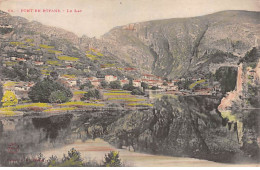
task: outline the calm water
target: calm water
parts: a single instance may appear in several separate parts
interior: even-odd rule
[[[94,114],[83,113],[85,114],[69,114],[42,118],[36,117],[24,117],[1,120],[0,125],[0,145],[1,161],[6,161],[16,159],[18,159],[19,155],[34,154],[42,153],[47,159],[52,155],[56,155],[59,159],[72,148],[74,148],[80,152],[84,160],[95,160],[102,163],[105,154],[112,150],[118,150],[120,153],[120,157],[126,166],[228,166],[225,164],[221,164],[204,160],[200,160],[191,158],[179,158],[175,157],[159,156],[147,154],[132,152],[126,149],[117,149],[101,139],[102,134],[106,132],[106,126],[117,117],[121,115],[117,112],[109,113],[111,112],[103,113],[98,112]]]

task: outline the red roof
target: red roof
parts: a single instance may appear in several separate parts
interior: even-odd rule
[[[159,80],[149,80],[147,81],[154,82],[162,82]]]
[[[121,80],[121,82],[128,82],[128,80]]]
[[[149,79],[140,79],[143,81],[149,81]]]
[[[25,61],[27,59],[23,58],[17,58],[18,61]]]
[[[127,71],[136,70],[135,68],[123,68]]]

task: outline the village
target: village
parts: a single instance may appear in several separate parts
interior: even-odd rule
[[[206,80],[194,80],[194,83],[190,85],[190,87],[198,85],[201,86],[200,89],[195,90],[179,89],[178,82],[186,81],[183,79],[176,80],[169,82],[165,81],[160,77],[149,74],[143,74],[141,79],[136,79],[132,80],[126,79],[120,80],[117,76],[111,75],[106,75],[105,78],[89,77],[74,77],[66,75],[60,76],[57,81],[67,87],[72,91],[73,95],[71,101],[76,102],[82,101],[84,94],[88,92],[86,91],[90,88],[98,89],[102,93],[102,98],[98,100],[91,100],[86,102],[105,103],[119,103],[123,106],[139,106],[152,106],[154,100],[164,95],[212,95],[216,93],[216,89],[205,87],[205,84],[207,84]],[[28,95],[30,88],[34,86],[35,82],[18,82],[7,80],[2,81],[3,85],[3,91],[13,91],[20,103],[25,103],[30,102]],[[124,88],[128,84],[132,83],[132,86],[139,89],[144,92],[141,94],[134,94],[130,91]],[[116,82],[119,84],[118,88],[113,88],[108,85],[112,82]],[[91,82],[91,87],[84,88],[84,84]],[[102,82],[106,84],[106,86],[102,85]]]
[[[62,49],[57,49],[53,46],[42,44],[43,42],[38,40],[40,37],[35,36],[34,39],[25,39],[22,41],[5,42],[1,44],[3,50],[1,53],[1,63],[5,70],[4,70],[8,75],[16,74],[11,71],[21,65],[22,69],[22,73],[18,72],[24,77],[24,81],[17,81],[10,78],[4,78],[0,81],[3,85],[3,93],[10,91],[14,93],[18,100],[18,104],[33,103],[28,96],[28,93],[38,80],[43,78],[50,77],[51,72],[56,72],[57,76],[57,82],[70,89],[73,95],[68,106],[84,105],[85,106],[101,106],[105,107],[112,106],[127,108],[152,107],[155,100],[165,95],[216,95],[220,90],[220,83],[204,78],[192,78],[188,79],[182,78],[172,80],[146,73],[142,73],[134,78],[130,78],[126,76],[119,76],[111,74],[100,76],[85,76],[81,74],[71,74],[71,72],[88,72],[93,71],[91,66],[81,65],[83,69],[77,69],[78,65],[83,63],[81,58],[73,57],[64,54]],[[112,70],[120,70],[123,74],[139,71],[137,68],[119,66],[111,62],[111,63],[100,64],[99,70],[103,71]],[[102,59],[103,54],[96,49],[92,48],[85,52],[86,58],[92,61]],[[89,99],[84,98],[84,95],[91,89],[97,89],[101,95],[98,99],[94,97]],[[50,111],[55,111],[58,109],[53,109]],[[35,76],[35,80],[31,78]],[[65,108],[60,110],[66,110]]]

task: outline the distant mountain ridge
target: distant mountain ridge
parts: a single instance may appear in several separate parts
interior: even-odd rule
[[[78,55],[84,58],[84,52],[92,48],[96,49],[105,55],[104,59],[107,59],[100,64],[115,64],[119,63],[127,67],[134,67],[140,69],[140,72],[154,74],[158,76],[171,78],[192,77],[198,78],[204,76],[210,72],[214,73],[220,66],[236,66],[241,58],[254,47],[259,49],[260,21],[260,12],[240,11],[225,11],[203,16],[188,18],[178,18],[150,21],[128,24],[129,25],[115,27],[99,39],[94,38],[90,38],[86,36],[79,37],[74,33],[58,28],[47,26],[35,21],[29,22],[26,18],[12,16],[6,12],[0,11],[0,25],[9,25],[13,26],[17,34],[10,35],[11,39],[20,39],[16,36],[32,36],[42,43],[51,43],[64,50],[66,55]],[[71,50],[72,46],[77,52]],[[66,40],[67,45],[61,40]],[[100,66],[95,66],[96,70]]]
[[[37,70],[42,73],[43,77],[48,75],[52,71],[57,71],[60,75],[64,75],[68,74],[77,77],[88,77],[92,76],[103,77],[106,75],[114,75],[124,79],[128,73],[123,69],[129,67],[128,64],[123,61],[112,54],[105,51],[100,51],[99,48],[95,48],[90,44],[93,44],[94,40],[86,36],[79,37],[74,33],[58,28],[44,25],[35,21],[29,21],[22,17],[12,16],[6,12],[0,11],[0,63],[1,67],[0,72],[0,76],[5,75],[5,78],[13,79],[17,78],[17,81],[25,81],[15,75],[13,70],[23,65]],[[136,74],[133,70],[131,73]],[[18,60],[22,60],[22,62],[18,62]]]
[[[101,37],[102,45],[98,48],[104,48],[118,57],[129,63],[156,75],[171,78],[176,78],[186,76],[202,76],[208,72],[212,72],[221,66],[236,65],[240,58],[244,57],[246,53],[254,47],[259,48],[260,22],[260,12],[240,11],[224,11],[199,17],[185,18],[180,18],[159,20],[135,23],[123,26],[116,27]]]
[[[26,29],[29,31],[41,34],[44,34],[48,36],[54,36],[54,37],[62,39],[66,39],[75,43],[78,43],[79,39],[77,35],[73,33],[60,28],[49,26],[44,25],[39,22],[35,21],[29,21],[26,19],[22,17],[16,16],[12,16],[9,14],[5,12],[0,10],[0,25],[5,24],[10,25],[21,28]]]

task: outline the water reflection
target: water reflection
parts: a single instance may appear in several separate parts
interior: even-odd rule
[[[59,131],[67,128],[70,126],[71,120],[73,116],[74,115],[65,115],[61,116],[55,116],[44,118],[33,118],[32,121],[33,126],[37,129],[43,130],[46,134],[45,138],[46,140],[50,139],[52,143],[55,139],[56,139],[59,133]]]
[[[47,117],[24,117],[8,118],[0,120],[0,164],[7,161],[11,159],[17,158],[22,155],[28,155],[45,151],[46,150],[59,148],[67,145],[71,144],[77,140],[85,141],[89,139],[100,137],[106,132],[106,127],[118,118],[122,116],[123,112],[119,111],[95,112],[86,112],[69,114],[55,115]]]

